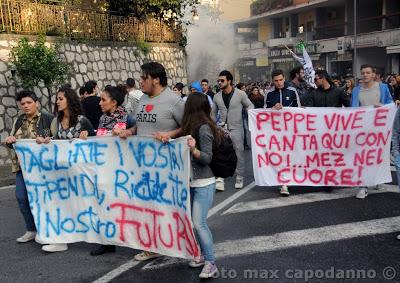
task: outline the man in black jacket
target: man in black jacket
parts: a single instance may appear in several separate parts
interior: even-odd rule
[[[328,74],[325,70],[317,70],[315,74],[315,84],[319,87],[315,90],[310,92],[306,100],[305,106],[312,107],[344,107],[342,106],[349,107],[350,105],[350,97],[344,94],[344,92],[338,88],[335,87],[330,78]]]
[[[274,70],[271,75],[274,84],[274,88],[269,92],[265,96],[265,105],[267,108],[271,108],[279,110],[283,107],[300,107],[301,105],[300,101],[299,96],[295,88],[290,86],[285,82],[285,78],[284,74],[282,70]]]
[[[265,107],[274,109],[279,110],[283,107],[301,107],[299,96],[295,88],[288,85],[285,81],[284,74],[282,70],[274,70],[271,75],[274,84],[274,88],[269,92],[265,96]],[[287,186],[283,185],[280,189],[280,194],[283,196],[289,196],[290,194]]]

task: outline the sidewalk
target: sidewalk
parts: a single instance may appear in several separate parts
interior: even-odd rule
[[[11,166],[9,165],[0,165],[0,187],[11,185],[14,185],[15,183],[15,174],[11,172]]]

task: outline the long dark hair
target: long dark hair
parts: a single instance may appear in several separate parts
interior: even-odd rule
[[[201,126],[205,124],[208,124],[212,131],[214,138],[214,143],[217,147],[221,142],[221,135],[216,123],[212,120],[210,115],[211,111],[211,107],[208,100],[207,95],[202,93],[196,92],[189,95],[185,104],[184,114],[182,121],[182,131],[183,135],[190,135],[196,138],[198,135],[198,131]]]
[[[70,115],[69,120],[69,127],[72,127],[76,125],[78,121],[78,116],[82,114],[82,109],[79,96],[78,95],[75,90],[74,90],[69,87],[63,87],[59,89],[57,93],[63,93],[67,101],[67,107]],[[59,112],[58,110],[57,103],[55,109],[57,113],[58,111],[57,119],[60,124],[64,116],[64,112]]]

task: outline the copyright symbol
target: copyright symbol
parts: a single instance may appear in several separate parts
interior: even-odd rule
[[[396,272],[395,268],[388,266],[389,267],[385,267],[383,271],[383,275],[384,279],[389,280],[391,280],[395,278],[396,276]]]

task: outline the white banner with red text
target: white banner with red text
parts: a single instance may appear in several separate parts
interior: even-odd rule
[[[377,108],[362,107],[358,108],[285,108],[281,110],[263,109],[249,110],[249,127],[251,135],[253,170],[256,184],[262,186],[292,185],[307,186],[372,186],[383,183],[391,182],[390,157],[390,149],[392,133],[392,127],[396,111],[394,103]]]

